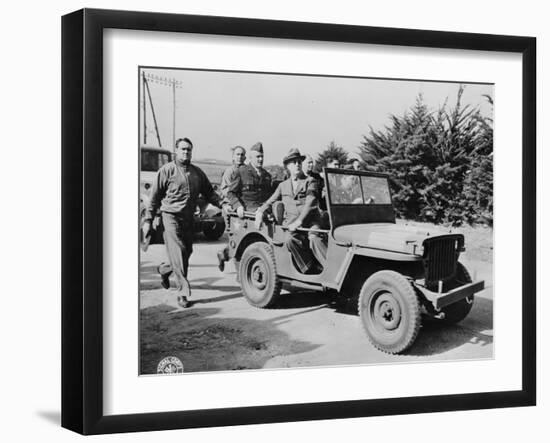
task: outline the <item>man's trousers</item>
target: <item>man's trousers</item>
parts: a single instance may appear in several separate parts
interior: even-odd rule
[[[287,241],[286,244],[291,254],[298,269],[302,273],[306,273],[312,269],[313,265],[317,263],[324,267],[326,257],[327,245],[319,234],[311,232],[307,234],[303,232],[291,232]]]
[[[162,217],[164,228],[164,232],[163,236],[169,263],[161,263],[159,270],[161,274],[169,275],[173,272],[176,277],[176,288],[179,292],[183,292],[182,289],[188,287],[187,279],[189,260],[193,250],[193,218],[188,216],[184,217],[170,213],[162,212]]]

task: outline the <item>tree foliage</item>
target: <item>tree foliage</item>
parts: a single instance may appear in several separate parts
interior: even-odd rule
[[[493,196],[493,120],[483,116],[477,108],[461,105],[461,99],[464,89],[460,87],[458,92],[456,102],[451,109],[445,104],[435,111],[429,110],[420,94],[413,107],[402,116],[391,115],[389,124],[381,130],[370,129],[370,134],[363,136],[360,148],[361,156],[368,169],[389,173],[395,207],[400,217],[409,219],[457,225],[480,222],[492,224]],[[492,97],[486,97],[491,105]]]
[[[315,160],[315,165],[314,169],[319,172],[321,171],[323,167],[327,166],[328,160],[331,158],[336,158],[339,160],[342,167],[347,163],[348,158],[348,154],[343,147],[337,145],[335,141],[331,141],[325,150],[324,150],[318,154]]]
[[[285,168],[283,166],[279,165],[268,165],[264,167],[271,175],[273,180],[280,181],[284,181],[287,177],[287,172]]]

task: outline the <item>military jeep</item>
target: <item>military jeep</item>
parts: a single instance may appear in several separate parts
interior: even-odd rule
[[[335,292],[339,298],[356,299],[362,325],[370,342],[381,351],[394,354],[403,352],[413,344],[418,334],[423,316],[428,316],[450,324],[463,320],[471,310],[475,293],[484,289],[484,281],[473,281],[464,265],[458,260],[464,249],[464,235],[433,229],[425,230],[397,224],[387,175],[372,172],[325,168],[323,172],[325,181],[327,210],[330,225],[316,232],[327,240],[327,256],[318,273],[301,273],[297,269],[285,243],[289,235],[288,230],[283,224],[280,204],[257,230],[254,223],[254,214],[246,213],[243,220],[233,214],[229,216],[229,254],[235,261],[238,279],[245,297],[251,305],[261,308],[275,307],[281,296],[281,287],[310,289]]]

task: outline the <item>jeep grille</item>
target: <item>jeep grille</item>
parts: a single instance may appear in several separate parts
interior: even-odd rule
[[[427,287],[436,287],[440,280],[445,282],[453,278],[456,273],[458,257],[464,246],[464,239],[462,235],[449,235],[449,236],[429,238],[424,241],[424,255],[423,260],[425,272],[425,282]]]

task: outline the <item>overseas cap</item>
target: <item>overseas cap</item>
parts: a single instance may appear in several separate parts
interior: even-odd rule
[[[257,142],[249,149],[252,151],[256,151],[263,154],[263,146],[261,142]]]

